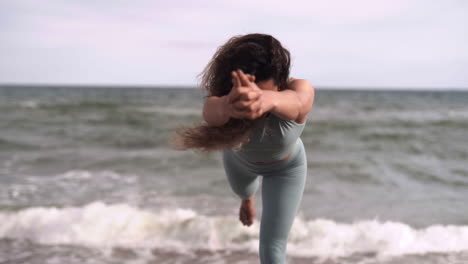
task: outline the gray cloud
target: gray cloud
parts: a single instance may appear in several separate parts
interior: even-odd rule
[[[463,1],[427,1],[415,0],[375,1],[367,0],[345,1],[250,1],[242,0],[231,3],[220,1],[140,1],[136,2],[118,1],[79,2],[60,0],[40,1],[0,1],[0,83],[62,83],[107,84],[186,85],[197,85],[196,76],[208,62],[215,50],[233,35],[260,32],[274,35],[291,51],[293,58],[292,76],[308,79],[317,86],[392,87],[432,87],[447,88],[468,87],[468,49],[468,35],[464,28],[468,23],[468,4]]]

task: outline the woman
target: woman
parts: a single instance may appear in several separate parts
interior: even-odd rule
[[[299,139],[314,101],[314,89],[308,80],[289,78],[290,54],[275,37],[264,34],[249,34],[233,37],[216,51],[212,59],[203,72],[201,88],[208,92],[203,108],[203,116],[205,123],[192,128],[182,128],[177,131],[174,146],[178,149],[197,149],[203,151],[222,151],[222,160],[228,181],[234,193],[242,200],[239,215],[240,222],[249,227],[253,222],[255,215],[253,199],[259,185],[259,175],[263,176],[262,187],[262,203],[263,209],[261,218],[259,251],[261,263],[266,264],[286,263],[286,251],[288,236],[295,216],[299,208],[303,193],[307,175],[307,160],[303,142]]]

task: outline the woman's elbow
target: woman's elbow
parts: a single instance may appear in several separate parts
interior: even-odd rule
[[[211,111],[207,108],[205,108],[203,109],[203,113],[202,115],[205,122],[210,126],[222,126],[228,121],[224,114],[220,113],[218,113],[215,111]]]
[[[298,93],[300,103],[301,115],[305,115],[309,113],[311,111],[315,96],[315,89],[309,81],[305,80],[303,80],[301,89],[299,89]]]

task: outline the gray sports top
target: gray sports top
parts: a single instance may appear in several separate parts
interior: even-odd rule
[[[254,130],[249,142],[241,146],[241,150],[233,152],[243,159],[253,162],[268,162],[280,160],[286,157],[290,153],[292,152],[296,142],[301,135],[307,121],[301,124],[295,122],[291,120],[284,120],[277,116],[269,112],[257,125]]]

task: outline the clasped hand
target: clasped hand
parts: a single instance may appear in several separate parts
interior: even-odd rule
[[[255,76],[248,74],[243,73],[242,70],[238,70],[231,73],[232,77],[233,87],[227,97],[227,110],[230,117],[239,118],[255,119],[261,117],[264,113],[264,103],[263,90],[259,88],[255,82]]]

